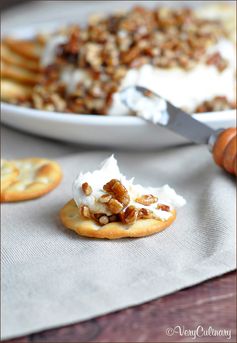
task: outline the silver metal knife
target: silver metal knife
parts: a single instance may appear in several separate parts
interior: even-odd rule
[[[207,144],[212,152],[215,162],[232,174],[236,174],[236,148],[234,148],[236,141],[236,128],[215,130],[193,118],[191,115],[176,107],[168,101],[146,88],[139,86],[131,86],[120,91],[120,98],[124,105],[143,119],[166,128],[180,135],[197,144]],[[224,157],[231,161],[228,163],[224,161]],[[232,141],[231,148],[227,149],[228,145]],[[225,156],[224,156],[227,152],[229,153]]]

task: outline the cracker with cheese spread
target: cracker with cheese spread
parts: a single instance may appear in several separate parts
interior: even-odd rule
[[[183,197],[179,196],[174,190],[167,185],[157,188],[145,187],[133,184],[133,179],[129,180],[120,173],[117,162],[112,155],[110,158],[105,161],[100,169],[93,172],[81,173],[73,183],[73,191],[74,199],[70,200],[60,211],[60,217],[61,221],[65,227],[74,231],[79,235],[98,238],[116,239],[126,237],[141,237],[153,234],[163,230],[172,224],[176,217],[176,208],[184,205],[185,201]]]

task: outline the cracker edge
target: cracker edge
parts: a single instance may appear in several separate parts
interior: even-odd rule
[[[80,217],[79,210],[72,198],[68,203],[66,203],[60,211],[59,215],[61,222],[66,228],[71,230],[82,236],[94,238],[105,239],[103,238],[109,239],[130,238],[143,237],[157,233],[162,231],[171,225],[176,218],[176,212],[174,209],[172,212],[172,216],[166,221],[162,221],[154,219],[140,219],[135,223],[129,226],[127,226],[121,223],[115,222],[107,224],[102,227],[91,220],[87,220]],[[75,207],[74,211],[78,211],[79,217],[78,225],[75,225],[74,221],[66,214],[70,211]]]
[[[62,179],[63,175],[62,170],[60,166],[57,162],[49,160],[48,159],[49,162],[54,164],[58,171],[58,178],[54,180],[55,181],[50,184],[48,184],[48,187],[37,191],[32,192],[31,194],[28,192],[13,192],[9,194],[9,192],[7,195],[7,189],[5,189],[1,190],[0,201],[2,203],[13,202],[17,202],[31,200],[38,198],[47,194],[57,187],[60,183]],[[27,158],[25,159],[21,159],[21,161],[34,160],[36,161],[42,159],[40,158]]]

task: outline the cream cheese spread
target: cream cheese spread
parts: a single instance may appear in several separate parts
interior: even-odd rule
[[[77,206],[84,205],[88,206],[91,211],[95,213],[103,213],[107,215],[113,214],[110,212],[105,204],[99,202],[99,198],[104,194],[103,185],[110,181],[112,179],[118,179],[126,188],[130,197],[130,202],[128,206],[133,205],[138,208],[145,208],[153,211],[154,215],[164,221],[168,219],[171,215],[171,213],[157,208],[157,203],[147,206],[137,203],[135,199],[143,195],[151,194],[158,197],[158,203],[167,205],[172,209],[183,206],[186,202],[184,198],[176,193],[169,185],[165,185],[159,188],[148,187],[144,187],[138,184],[136,185],[133,178],[129,180],[120,172],[117,162],[113,155],[102,163],[101,168],[92,172],[80,173],[73,183],[73,196]],[[82,184],[86,182],[92,187],[92,193],[86,196],[82,190]]]
[[[48,40],[46,46],[42,55],[41,61],[41,65],[45,67],[53,63],[54,63],[56,56],[56,52],[59,45],[62,44],[66,43],[67,39],[67,37],[63,35],[54,35]]]
[[[128,107],[130,109],[135,112],[138,117],[141,117],[146,120],[152,121],[154,124],[158,123],[164,125],[168,123],[169,119],[169,115],[167,111],[167,102],[163,99],[158,96],[146,96],[141,92],[132,86],[132,87],[127,88],[121,92],[121,99]]]

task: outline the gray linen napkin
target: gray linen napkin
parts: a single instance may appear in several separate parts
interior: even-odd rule
[[[45,329],[80,321],[157,298],[230,271],[235,268],[235,192],[234,179],[215,166],[205,146],[187,146],[172,148],[156,153],[114,153],[123,173],[130,177],[135,176],[136,181],[145,185],[157,186],[168,183],[187,199],[187,205],[179,210],[177,219],[173,225],[163,232],[146,238],[111,241],[83,238],[63,228],[58,217],[58,211],[72,196],[71,188],[72,182],[78,172],[92,170],[97,167],[103,159],[109,156],[111,152],[87,152],[75,153],[76,148],[24,135],[7,129],[2,129],[5,136],[3,147],[4,157],[38,155],[57,159],[62,167],[64,174],[63,182],[56,190],[38,200],[2,205],[2,338],[10,338]]]

